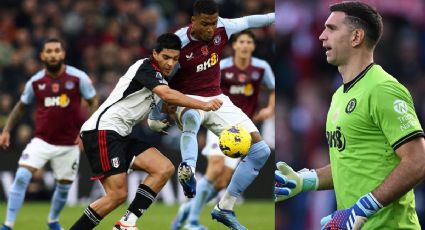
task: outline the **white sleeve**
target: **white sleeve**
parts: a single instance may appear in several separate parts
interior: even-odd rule
[[[25,88],[20,98],[21,102],[27,105],[31,103],[34,99],[35,96],[34,91],[32,86],[32,82],[34,82],[30,80],[25,84]]]
[[[227,19],[219,18],[222,19],[218,22],[221,22],[225,28],[225,29],[228,36],[229,38],[232,34],[237,33],[246,29],[253,28],[258,28],[270,25],[275,22],[275,13],[267,13],[269,14],[257,15],[252,15],[234,19]]]
[[[80,91],[82,95],[86,100],[90,100],[91,99],[96,95],[96,91],[93,85],[91,80],[87,74],[83,73],[80,76]]]
[[[270,90],[274,90],[275,88],[275,76],[270,66],[266,61],[265,63],[265,68],[264,75],[262,83]]]

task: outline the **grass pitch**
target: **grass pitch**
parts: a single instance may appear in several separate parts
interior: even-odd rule
[[[235,210],[238,220],[250,230],[270,230],[274,229],[274,203],[271,201],[253,201],[247,200],[243,204],[235,206]],[[46,202],[25,202],[18,215],[14,230],[25,230],[29,229],[36,230],[47,230],[46,220],[50,207],[50,203]],[[142,230],[165,230],[170,229],[170,224],[174,217],[178,209],[178,205],[167,206],[160,202],[153,204],[138,222],[138,228]],[[80,217],[87,206],[82,205],[73,207],[65,207],[61,215],[60,222],[65,229],[69,229],[74,222]],[[121,205],[118,209],[109,214],[96,229],[107,230],[112,229],[114,222],[119,219],[126,209],[128,205]],[[221,230],[228,229],[222,224],[212,220],[210,214],[213,207],[208,205],[204,207],[201,217],[201,223],[212,230]],[[0,221],[4,221],[6,209],[6,202],[0,201]]]

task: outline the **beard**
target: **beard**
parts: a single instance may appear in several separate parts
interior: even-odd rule
[[[44,62],[44,64],[45,68],[49,71],[47,72],[56,73],[61,69],[61,68],[64,62],[63,60],[59,61],[58,63],[54,64],[49,64],[48,62]]]

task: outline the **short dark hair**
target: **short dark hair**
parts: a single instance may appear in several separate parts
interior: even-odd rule
[[[180,38],[176,35],[172,33],[166,33],[161,35],[157,38],[155,49],[154,47],[154,49],[157,53],[161,52],[164,49],[168,49],[179,50],[180,52],[182,44]]]
[[[383,25],[382,18],[375,8],[367,4],[361,2],[351,1],[347,1],[345,2],[337,3],[330,6],[330,12],[340,11],[346,14],[346,23],[355,28],[360,28],[365,31],[366,43],[367,46],[372,48],[376,46],[380,39],[382,35],[383,31]]]
[[[256,39],[256,38],[254,34],[251,30],[244,30],[240,32],[232,35],[231,39],[232,43],[236,42],[237,39],[242,35],[246,35],[253,39],[255,43]]]
[[[193,14],[195,15],[204,14],[211,15],[219,12],[217,3],[213,0],[196,0],[193,6]]]
[[[65,45],[64,41],[60,39],[55,37],[50,37],[52,38],[47,38],[47,39],[43,41],[41,49],[42,52],[44,49],[46,44],[49,43],[60,43],[63,50],[65,50]]]

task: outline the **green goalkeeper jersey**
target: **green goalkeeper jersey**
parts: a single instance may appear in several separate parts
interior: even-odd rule
[[[395,150],[403,144],[424,134],[415,112],[411,96],[407,89],[394,78],[386,72],[377,64],[371,64],[351,82],[342,86],[334,93],[327,117],[326,130],[326,135],[329,147],[333,182],[336,195],[338,209],[345,209],[351,207],[362,196],[376,189],[400,162],[400,158],[396,155]],[[386,206],[374,215],[370,217],[362,229],[421,229],[415,209],[414,193],[412,189],[399,199]]]

